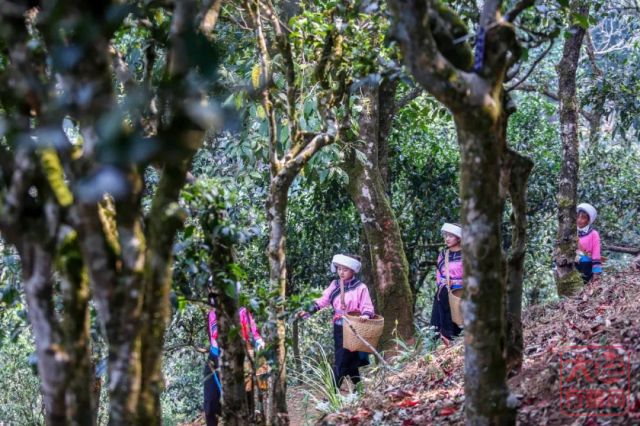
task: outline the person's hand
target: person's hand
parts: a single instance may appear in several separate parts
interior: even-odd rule
[[[310,317],[310,314],[307,312],[303,310],[304,311],[299,311],[296,315],[297,318],[300,319],[306,319]]]
[[[370,319],[370,316],[368,315],[360,315],[360,317],[359,317],[361,321],[365,321]]]

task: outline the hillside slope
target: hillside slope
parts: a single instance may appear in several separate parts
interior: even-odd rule
[[[640,424],[640,316],[640,273],[629,271],[604,277],[600,284],[587,286],[576,297],[528,309],[523,318],[525,329],[525,356],[522,371],[509,380],[511,390],[518,403],[518,423],[523,425],[538,424],[560,425],[565,424],[587,425],[596,424]],[[341,413],[325,416],[319,423],[325,425],[398,425],[463,424],[463,344],[459,342],[453,346],[437,350],[432,359],[420,359],[405,366],[401,373],[390,377],[380,389],[368,393],[357,407]],[[585,382],[578,376],[571,376],[572,372],[583,374],[586,379],[598,377],[590,389],[607,390],[623,393],[627,405],[624,414],[617,416],[586,416],[572,417],[562,412],[575,413],[595,412],[590,408],[576,409],[576,394],[562,393],[566,405],[561,405],[560,385],[563,377],[566,391],[568,383],[583,387]],[[620,373],[617,378],[612,374],[603,378],[603,374],[617,366]],[[601,407],[603,398],[602,392],[597,395]],[[601,359],[612,361],[603,365]],[[617,345],[609,350],[602,347]],[[590,348],[582,346],[597,345]]]

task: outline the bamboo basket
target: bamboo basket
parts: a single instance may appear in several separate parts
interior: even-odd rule
[[[376,348],[384,327],[384,317],[377,315],[370,319],[366,319],[362,318],[358,315],[346,314],[347,321],[343,321],[343,347],[348,350],[365,352],[370,353],[374,353],[368,346],[359,339],[356,333],[365,340],[374,348]]]

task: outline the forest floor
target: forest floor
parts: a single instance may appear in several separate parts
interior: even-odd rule
[[[510,389],[518,404],[518,423],[525,425],[539,424],[554,425],[640,424],[640,273],[629,271],[605,276],[599,284],[588,285],[575,297],[529,308],[523,315],[524,335],[524,362],[521,372],[509,379]],[[324,416],[319,423],[325,425],[399,425],[462,424],[464,407],[464,347],[461,340],[447,348],[442,346],[431,354],[403,365],[401,372],[387,378],[383,385],[374,390],[370,389],[357,405],[341,412]],[[621,403],[626,404],[621,415],[612,416],[609,411],[599,411],[601,406],[616,392],[623,397]],[[577,395],[586,395],[587,388],[591,399],[582,402],[589,405],[579,409]],[[575,393],[567,393],[567,389],[573,389]]]

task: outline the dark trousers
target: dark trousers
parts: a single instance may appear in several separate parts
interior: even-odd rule
[[[343,330],[342,325],[334,324],[334,342],[335,356],[333,370],[337,388],[339,388],[346,376],[350,377],[352,382],[355,384],[360,383],[359,368],[361,364],[360,353],[356,351],[350,351],[343,348]]]
[[[576,268],[581,275],[583,280],[584,284],[588,283],[592,278],[593,274],[592,270],[593,266],[593,262],[577,262],[576,264]]]
[[[461,328],[452,321],[451,313],[448,296],[448,289],[446,286],[442,286],[437,291],[433,301],[432,311],[430,324],[443,336],[448,339],[451,339],[461,333]]]
[[[221,414],[221,384],[218,373],[211,369],[211,364],[213,364],[216,369],[218,365],[218,357],[209,356],[209,359],[205,365],[204,372],[204,409],[207,426],[218,426],[218,418]]]

